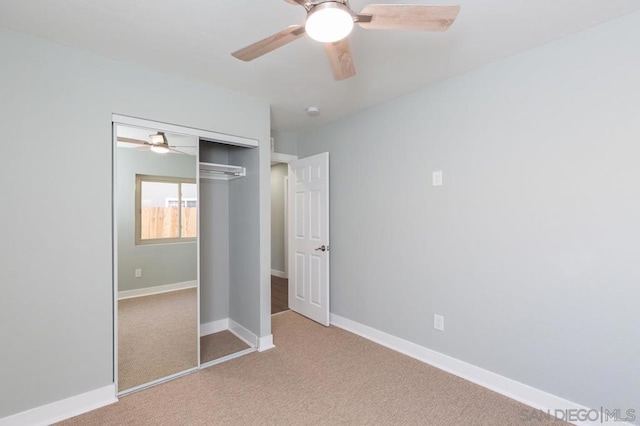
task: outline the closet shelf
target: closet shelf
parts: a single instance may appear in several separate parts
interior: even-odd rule
[[[201,162],[199,164],[200,179],[206,179],[229,180],[246,176],[246,167],[238,166]]]

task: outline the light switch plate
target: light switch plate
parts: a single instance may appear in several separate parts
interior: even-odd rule
[[[442,186],[443,182],[443,180],[442,171],[433,171],[432,176],[432,182],[433,186]]]
[[[435,329],[440,331],[444,331],[444,318],[442,315],[434,314],[434,327]]]

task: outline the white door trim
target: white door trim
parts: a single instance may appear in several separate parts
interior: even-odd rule
[[[288,199],[289,178],[285,175],[284,180],[284,253],[284,270],[282,276],[272,270],[272,275],[288,279],[289,275],[289,243],[288,238],[289,232]],[[298,160],[298,156],[295,155],[273,152],[271,154],[271,162],[288,164],[293,161]]]
[[[289,243],[288,239],[289,235],[289,217],[288,213],[289,199],[289,180],[288,175],[284,177],[283,181],[284,189],[284,253],[284,278],[288,279],[289,275]]]
[[[271,162],[284,163],[290,163],[290,162],[298,159],[297,155],[293,155],[281,153],[273,152],[271,154]]]

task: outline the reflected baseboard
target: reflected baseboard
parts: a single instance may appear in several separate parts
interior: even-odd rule
[[[200,335],[201,337],[227,330],[233,334],[252,348],[256,348],[258,345],[258,337],[253,333],[233,320],[228,318],[223,319],[207,323],[202,323],[200,326]]]
[[[128,299],[130,298],[146,296],[165,293],[175,291],[198,287],[197,286],[197,281],[189,281],[169,284],[132,290],[120,291],[118,293],[118,300]]]
[[[244,327],[233,320],[229,319],[229,331],[241,340],[248,344],[251,348],[256,348],[258,343],[258,337],[250,331]]]
[[[216,333],[229,329],[229,318],[223,319],[206,323],[202,323],[200,326],[200,337],[201,337]]]

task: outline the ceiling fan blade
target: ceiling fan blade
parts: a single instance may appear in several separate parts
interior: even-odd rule
[[[137,151],[145,151],[150,149],[152,145],[148,141],[132,138],[117,136],[118,147],[128,147],[133,148],[135,147]]]
[[[334,78],[337,81],[343,80],[351,77],[355,75],[355,69],[348,39],[346,37],[343,39],[333,43],[326,43],[324,44]]]
[[[298,25],[294,25],[283,30],[264,39],[232,53],[232,56],[244,61],[251,61],[282,46],[295,40],[305,34],[305,30],[303,26]]]
[[[117,140],[118,142],[122,142],[134,144],[143,145],[149,145],[149,142],[143,140],[119,136],[118,135]]]
[[[372,15],[371,22],[357,22],[360,26],[366,29],[397,29],[414,30],[435,31],[442,32],[447,30],[452,24],[456,18],[460,10],[460,6],[441,6],[419,5],[375,5],[367,5],[360,13],[362,15]]]

